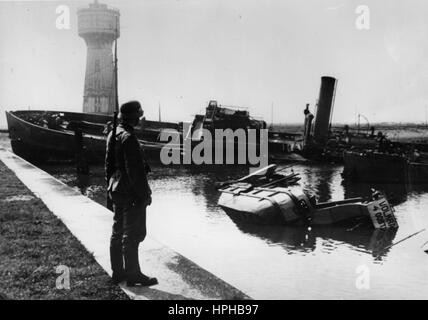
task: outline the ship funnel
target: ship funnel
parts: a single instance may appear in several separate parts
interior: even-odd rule
[[[337,80],[334,78],[325,76],[321,78],[321,84],[317,109],[314,127],[314,131],[313,138],[316,143],[325,143],[328,137],[330,123],[334,101]]]

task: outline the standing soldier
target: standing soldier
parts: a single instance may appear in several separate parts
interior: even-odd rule
[[[119,115],[120,123],[116,131],[116,136],[112,137],[114,130],[108,135],[105,167],[108,187],[108,195],[113,202],[114,220],[110,246],[111,267],[113,272],[112,279],[116,284],[126,280],[128,286],[140,285],[149,286],[157,284],[157,279],[146,276],[140,270],[138,255],[138,244],[143,241],[146,235],[146,207],[151,204],[151,191],[147,179],[149,168],[140,149],[140,145],[134,132],[134,128],[139,122],[144,113],[138,101],[130,101],[121,106]]]

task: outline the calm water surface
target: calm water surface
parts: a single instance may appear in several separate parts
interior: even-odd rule
[[[359,227],[353,230],[337,227],[312,228],[256,226],[236,224],[216,205],[220,194],[214,189],[214,182],[240,177],[248,173],[248,169],[235,167],[211,168],[185,168],[154,166],[149,180],[153,191],[153,203],[148,210],[148,232],[152,237],[169,246],[254,298],[263,299],[398,299],[428,299],[428,255],[420,248],[428,239],[427,230],[385,251],[384,248],[428,226],[428,186],[374,185],[377,189],[384,191],[395,205],[396,213],[400,226],[397,232],[385,232]],[[298,165],[293,168],[302,175],[301,185],[316,195],[320,201],[336,200],[368,194],[373,185],[344,183],[341,176],[342,166],[334,165]],[[91,178],[78,177],[73,166],[49,166],[42,168],[101,204],[105,204],[105,191],[102,166],[91,167]],[[356,282],[362,272],[368,272],[370,289],[357,289]]]

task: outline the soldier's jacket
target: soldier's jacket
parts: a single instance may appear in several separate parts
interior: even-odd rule
[[[108,191],[128,195],[142,201],[146,201],[151,194],[151,190],[147,180],[147,175],[148,167],[133,128],[125,124],[121,124],[117,127],[116,134],[115,151],[112,147],[112,131],[107,138],[107,145],[105,166],[106,178],[108,185]]]

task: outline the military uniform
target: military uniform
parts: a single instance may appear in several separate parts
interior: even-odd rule
[[[134,285],[136,282],[145,285],[155,284],[154,278],[149,278],[141,273],[138,260],[138,246],[146,237],[146,208],[151,202],[151,190],[146,177],[149,169],[132,126],[125,122],[118,125],[114,144],[111,131],[107,139],[107,145],[105,166],[106,178],[108,186],[108,195],[113,203],[114,219],[110,244],[110,255],[114,281],[118,283],[126,279],[129,285]]]

